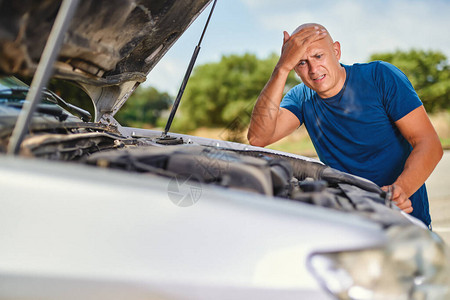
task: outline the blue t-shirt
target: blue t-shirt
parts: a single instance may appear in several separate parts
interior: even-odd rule
[[[305,125],[321,161],[333,168],[371,180],[380,186],[392,184],[402,172],[407,158],[412,150],[411,146],[393,123],[423,104],[406,76],[395,66],[385,62],[377,61],[364,64],[344,65],[346,72],[346,81],[341,91],[335,96],[325,99],[320,98],[317,93],[303,84],[297,85],[288,92],[283,99],[280,106],[287,109],[297,116],[301,124]],[[425,184],[415,194],[410,197],[413,207],[412,215],[429,225],[431,221]]]

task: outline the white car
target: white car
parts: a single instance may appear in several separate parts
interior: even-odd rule
[[[0,78],[0,196],[0,299],[450,299],[450,250],[437,235],[429,230],[419,221],[392,206],[390,195],[371,182],[333,169],[309,158],[247,145],[172,133],[124,127],[114,119],[114,115],[162,56],[208,4],[210,0],[160,1],[106,1],[84,0],[74,7],[56,0],[40,1],[0,1],[0,72],[6,75]],[[89,122],[89,113],[68,103],[51,91],[30,88],[9,74],[27,75],[35,73],[36,82],[45,82],[49,74],[78,84],[92,99],[95,110],[94,122]],[[22,106],[33,113],[21,131]],[[59,57],[44,55],[57,48]],[[33,92],[38,100],[33,109],[31,102]],[[64,38],[57,42],[58,29]]]

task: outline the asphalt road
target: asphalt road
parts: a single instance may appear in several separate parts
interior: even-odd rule
[[[442,159],[426,183],[429,197],[433,231],[437,232],[446,242],[450,246],[450,150],[446,150]]]

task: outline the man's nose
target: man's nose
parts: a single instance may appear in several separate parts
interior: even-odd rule
[[[318,65],[316,62],[312,61],[310,61],[309,64],[309,73],[311,74],[315,74],[317,73]]]

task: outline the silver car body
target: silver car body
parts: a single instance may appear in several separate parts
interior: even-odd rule
[[[96,154],[112,155],[136,151],[169,152],[177,148],[235,152],[242,155],[258,153],[262,156],[246,160],[262,167],[275,157],[321,165],[313,159],[241,144],[168,133],[183,142],[178,146],[163,146],[157,142],[162,132],[123,127],[114,120],[114,115],[165,53],[210,1],[104,1],[86,0],[81,3],[65,36],[59,57],[53,66],[54,76],[76,82],[91,97],[95,108],[95,123],[66,124],[54,117],[41,117],[41,123],[50,118],[45,130],[32,129],[22,143],[21,156],[0,155],[0,299],[331,299],[335,298],[372,299],[406,299],[423,295],[438,299],[450,295],[450,285],[445,276],[449,270],[448,247],[419,221],[393,208],[386,207],[381,193],[364,191],[358,186],[336,183],[331,189],[343,189],[338,193],[351,195],[346,209],[340,210],[272,195],[270,188],[266,193],[256,192],[243,182],[230,188],[225,184],[205,184],[169,176],[167,171],[155,171],[155,166],[147,166],[149,172],[129,172],[109,167],[112,162]],[[0,71],[6,74],[30,75],[35,72],[60,2],[56,0],[38,1],[0,1]],[[7,141],[8,125],[16,115],[0,122],[1,142]],[[61,158],[98,157],[94,164]],[[319,191],[308,194],[312,198],[322,195]],[[362,181],[347,174],[337,174],[358,181]],[[190,199],[190,205],[180,203]],[[57,133],[48,131],[57,127]],[[105,149],[99,147],[106,141]]]

